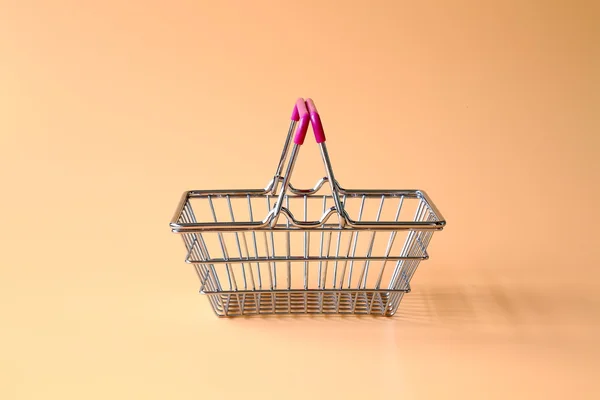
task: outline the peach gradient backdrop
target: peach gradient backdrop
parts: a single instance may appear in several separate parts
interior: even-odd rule
[[[467,399],[598,398],[599,276],[600,39],[598,2],[582,1],[143,1],[0,1],[0,217],[0,399],[278,399],[456,398]],[[167,226],[181,193],[187,189],[265,186],[276,165],[292,104],[298,96],[314,98],[322,114],[338,179],[346,187],[426,189],[448,220],[447,229],[433,237],[430,260],[421,264],[396,318],[323,318],[220,320],[214,317],[191,268],[183,263],[182,241]],[[310,184],[322,174],[313,142],[308,139],[295,176],[299,185]]]

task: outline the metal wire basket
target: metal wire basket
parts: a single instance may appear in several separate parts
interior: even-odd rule
[[[200,292],[207,296],[216,314],[225,317],[276,314],[367,314],[391,316],[396,312],[404,294],[410,292],[410,282],[421,260],[428,259],[427,248],[434,232],[443,229],[445,220],[425,192],[418,190],[351,190],[342,188],[335,178],[327,150],[321,119],[312,100],[297,99],[283,151],[273,178],[264,189],[248,190],[192,190],[184,193],[170,224],[172,231],[182,235],[187,252],[185,261],[194,266],[201,283]],[[327,176],[320,179],[312,189],[297,189],[290,182],[295,162],[306,135],[310,123],[320,149]]]

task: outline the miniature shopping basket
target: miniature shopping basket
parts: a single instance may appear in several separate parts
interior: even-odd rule
[[[395,313],[404,294],[410,291],[410,282],[420,261],[428,259],[427,248],[434,232],[444,228],[445,220],[425,192],[418,190],[351,190],[342,188],[335,178],[328,153],[321,119],[312,100],[297,99],[287,137],[279,163],[273,178],[264,189],[248,190],[193,190],[184,193],[170,224],[172,231],[182,235],[187,252],[185,261],[194,266],[201,283],[200,292],[206,295],[216,315],[225,317],[278,314],[368,314],[390,316]],[[319,146],[326,173],[312,189],[298,189],[290,183],[294,166],[310,123]]]

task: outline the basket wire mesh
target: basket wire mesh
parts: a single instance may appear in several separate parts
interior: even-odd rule
[[[335,178],[327,150],[321,120],[312,100],[297,99],[281,158],[273,178],[264,189],[238,190],[193,190],[184,193],[170,224],[172,231],[182,235],[186,250],[186,262],[193,265],[200,280],[200,292],[206,295],[215,313],[225,317],[278,314],[368,314],[390,316],[396,312],[404,294],[410,292],[410,282],[420,262],[429,258],[427,248],[434,232],[443,229],[446,222],[426,193],[420,190],[350,190],[342,188]],[[312,189],[297,189],[290,182],[297,157],[310,123],[313,128],[327,174]]]

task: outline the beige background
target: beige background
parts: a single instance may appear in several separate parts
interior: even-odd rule
[[[600,131],[600,8],[595,1],[371,1],[295,1],[200,2],[134,1],[2,1],[0,11],[0,241],[0,399],[385,398],[597,398],[600,321],[598,287],[600,260],[598,227]],[[293,101],[300,96],[314,98],[322,114],[338,179],[346,187],[426,189],[448,220],[447,229],[433,237],[430,260],[422,264],[396,317],[390,319],[348,318],[217,319],[201,296],[193,269],[183,263],[182,241],[167,228],[180,194],[186,189],[263,187],[274,171]],[[322,174],[313,142],[308,140],[296,176],[299,185],[310,184]]]

